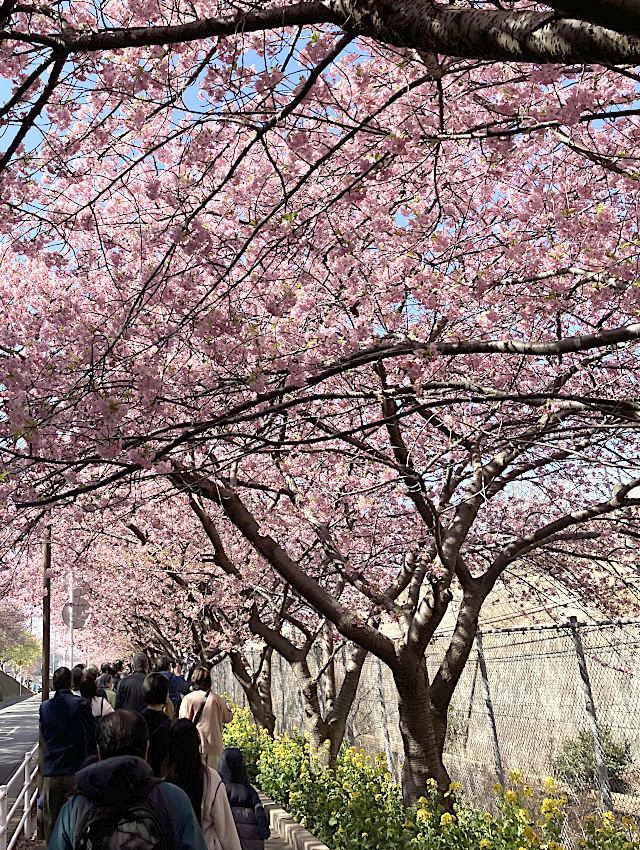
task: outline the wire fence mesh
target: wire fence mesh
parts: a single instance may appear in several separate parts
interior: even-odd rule
[[[640,622],[620,621],[592,625],[539,627],[484,632],[481,645],[486,665],[485,677],[476,642],[450,705],[444,759],[452,779],[459,781],[475,804],[490,808],[495,798],[492,787],[512,770],[518,769],[526,783],[541,794],[546,776],[553,776],[567,793],[574,815],[606,807],[598,781],[597,749],[593,735],[594,712],[588,711],[590,689],[600,741],[604,750],[613,807],[621,813],[640,815]],[[368,753],[384,752],[392,775],[399,781],[403,761],[395,687],[389,670],[371,655],[366,661],[346,732],[347,741]],[[272,691],[278,731],[304,731],[304,713],[298,685],[286,661],[274,655]],[[239,704],[245,704],[244,694],[225,661],[212,670],[214,686]],[[433,677],[449,643],[449,636],[443,634],[432,641],[427,652],[428,671]],[[579,645],[583,651],[588,682],[580,676]],[[345,656],[338,656],[338,681]]]

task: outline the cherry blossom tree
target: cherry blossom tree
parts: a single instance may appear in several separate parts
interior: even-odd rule
[[[171,476],[177,486],[218,504],[221,513],[300,595],[332,622],[343,636],[377,656],[391,668],[398,692],[401,730],[405,749],[404,790],[407,803],[423,793],[425,778],[435,776],[444,790],[449,784],[442,757],[449,702],[470,652],[483,602],[505,572],[524,562],[528,570],[544,567],[544,556],[572,546],[574,558],[554,563],[557,579],[587,595],[606,572],[606,560],[616,538],[634,535],[640,484],[634,450],[637,421],[636,403],[610,405],[568,389],[577,378],[591,386],[602,368],[617,382],[625,355],[612,351],[571,362],[557,360],[544,375],[547,391],[533,390],[528,400],[512,386],[537,378],[523,358],[515,358],[500,391],[470,380],[448,360],[415,369],[411,360],[390,372],[381,364],[345,379],[369,401],[349,409],[309,408],[301,418],[280,424],[278,456],[287,455],[270,469],[264,460],[272,453],[246,457],[231,481],[219,448],[200,454],[191,470],[180,465]],[[323,543],[317,558],[328,563],[355,594],[348,605],[323,588],[300,558],[307,545],[301,530],[308,525]],[[429,681],[424,653],[456,594],[460,596],[454,633],[435,679]],[[272,518],[245,469],[273,491],[280,485],[296,490],[291,504]],[[634,571],[612,569],[606,579],[605,595],[614,595],[636,581]],[[585,558],[584,545],[600,567],[600,575],[581,566],[575,576],[574,557]],[[335,438],[331,446],[318,451],[317,430]],[[614,470],[624,481],[609,480],[606,470]],[[613,355],[616,367],[606,362]]]
[[[109,3],[4,4],[0,72],[13,86],[0,111],[5,143],[0,161],[3,324],[0,334],[0,444],[3,553],[10,573],[52,509],[63,526],[83,525],[78,552],[86,543],[86,516],[98,525],[120,506],[146,511],[152,528],[172,527],[160,501],[169,486],[212,504],[224,551],[242,567],[242,583],[225,573],[235,606],[290,656],[300,645],[246,591],[257,571],[306,610],[331,641],[333,628],[361,654],[370,651],[390,667],[397,685],[405,752],[404,799],[420,797],[427,775],[448,786],[442,757],[447,705],[465,663],[485,598],[513,570],[545,570],[556,551],[595,555],[606,574],[608,553],[635,533],[638,315],[638,3],[632,0],[577,4],[378,2],[359,0],[264,5]],[[141,575],[179,598],[168,630],[148,599],[134,611],[129,630],[170,650],[190,642],[208,651],[230,627],[222,601],[189,560],[201,544],[150,554],[146,524],[119,523],[114,538],[129,537],[122,579],[135,600]],[[456,593],[460,598],[455,635],[435,680],[428,680],[423,654]],[[591,578],[582,567],[578,582],[561,554],[561,579],[578,588]],[[117,573],[105,571],[98,589],[106,594]],[[92,569],[78,553],[80,571]]]
[[[336,636],[330,623],[320,616],[287,584],[271,584],[265,594],[263,578],[256,586],[255,573],[251,566],[252,558],[240,547],[239,557],[231,558],[216,524],[198,499],[191,495],[189,502],[213,546],[213,561],[225,576],[244,581],[245,608],[251,610],[247,625],[251,633],[264,642],[264,648],[257,669],[263,668],[270,678],[272,651],[277,652],[289,665],[298,684],[311,746],[330,767],[335,767],[367,653],[362,647],[335,640]],[[246,685],[246,664],[240,652],[230,653],[233,672],[245,691],[254,715],[259,724],[273,733],[275,721],[269,688],[268,714],[259,689],[254,683],[253,693]],[[340,598],[346,585],[340,576],[335,581],[330,564],[322,562],[315,577],[319,584],[327,587],[332,596]],[[313,570],[313,542],[302,560]],[[339,654],[344,661],[342,676],[338,675],[336,660]]]

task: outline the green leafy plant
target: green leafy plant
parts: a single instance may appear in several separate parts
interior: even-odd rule
[[[557,778],[565,782],[574,792],[598,787],[593,741],[590,731],[584,730],[575,737],[565,741],[561,751],[555,761],[554,767]],[[614,740],[610,727],[600,726],[600,736],[610,779],[619,786],[623,784],[622,775],[632,762],[628,745]]]
[[[640,831],[638,826],[631,817],[623,816],[618,823],[615,816],[612,812],[605,812],[598,816],[586,816],[585,821],[585,838],[579,842],[579,847],[583,850],[636,850],[640,844]]]
[[[242,751],[249,780],[255,782],[258,771],[257,765],[263,743],[261,739],[269,737],[267,731],[256,726],[249,709],[234,706],[232,721],[223,727],[223,740],[225,747],[236,747]]]
[[[539,806],[533,807],[533,790],[526,785],[518,771],[511,771],[508,787],[495,786],[497,816],[478,811],[462,795],[462,786],[453,782],[442,801],[434,780],[428,780],[425,794],[414,808],[404,809],[400,788],[392,782],[382,753],[372,759],[353,748],[342,747],[335,771],[325,768],[323,760],[310,749],[307,737],[284,734],[271,737],[263,730],[258,731],[247,709],[235,709],[233,722],[226,726],[224,734],[226,746],[238,746],[244,753],[249,773],[266,794],[333,850],[508,850],[563,850],[560,842],[568,798],[557,789],[555,780],[549,777],[545,783],[545,795]],[[627,817],[618,825],[612,813],[604,813],[601,826],[592,819],[587,819],[582,850],[640,850],[640,840],[636,828]]]

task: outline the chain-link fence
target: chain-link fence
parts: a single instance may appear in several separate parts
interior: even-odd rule
[[[517,768],[531,788],[541,790],[546,777],[554,776],[570,797],[573,809],[582,812],[608,805],[623,813],[640,815],[640,622],[621,621],[602,624],[523,628],[485,632],[476,643],[451,702],[444,760],[453,779],[461,782],[466,792],[477,805],[489,806],[494,798],[492,786]],[[369,753],[385,752],[391,773],[398,780],[403,762],[395,687],[389,670],[374,657],[367,658],[348,724],[347,740]],[[273,699],[278,731],[304,730],[304,714],[298,686],[288,664],[274,654],[273,675]],[[213,669],[214,687],[242,705],[245,697],[226,662]],[[432,640],[427,655],[430,675],[434,675],[450,641],[444,634]],[[338,669],[345,664],[338,656]]]

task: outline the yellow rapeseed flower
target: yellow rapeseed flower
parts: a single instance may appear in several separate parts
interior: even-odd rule
[[[502,793],[503,789],[502,785],[499,783],[495,783],[492,788],[493,791],[495,795]]]
[[[559,808],[558,802],[552,798],[544,798],[541,804],[540,810],[542,814],[548,815],[547,814],[551,815],[557,812]]]
[[[505,802],[509,805],[514,805],[517,801],[517,795],[513,790],[509,790],[505,792],[504,797]]]
[[[430,812],[426,809],[418,809],[416,816],[416,820],[421,823],[427,823],[430,819]]]
[[[555,780],[551,777],[546,777],[544,784],[544,789],[546,793],[555,793]]]
[[[442,814],[440,821],[440,826],[445,829],[451,826],[455,823],[455,817],[449,813],[447,812]]]
[[[511,783],[517,785],[522,784],[522,776],[519,770],[511,770],[510,773],[510,779]]]
[[[451,794],[455,794],[460,792],[462,791],[462,787],[461,783],[457,782],[452,782],[449,786],[449,791]]]
[[[608,826],[613,825],[615,821],[615,817],[614,813],[610,811],[607,811],[602,814],[602,822]]]
[[[491,842],[488,838],[484,838],[480,840],[479,845],[479,850],[489,850],[487,849],[491,847]]]

